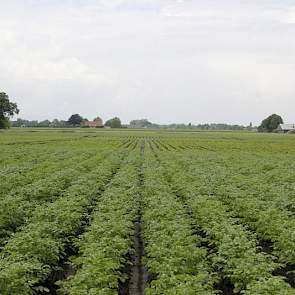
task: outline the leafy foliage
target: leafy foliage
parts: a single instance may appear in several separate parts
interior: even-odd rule
[[[80,256],[73,258],[73,263],[78,270],[74,276],[70,277],[66,281],[60,282],[63,292],[74,295],[93,294],[101,295],[105,294],[112,295],[118,294],[118,280],[124,281],[126,274],[120,272],[126,262],[127,254],[132,252],[133,237],[134,231],[134,221],[137,215],[137,202],[138,188],[137,171],[135,166],[132,162],[137,160],[131,156],[120,172],[116,176],[105,191],[94,213],[92,223],[88,230],[80,239],[77,243],[80,250]]]
[[[95,202],[99,196],[99,192],[103,189],[110,179],[120,163],[124,153],[120,155],[114,155],[112,160],[107,159],[103,164],[89,174],[80,177],[63,196],[47,206],[43,206],[36,210],[31,218],[30,223],[24,226],[21,231],[15,234],[4,247],[1,254],[0,267],[0,286],[1,294],[6,295],[20,294],[20,289],[23,294],[33,294],[33,290],[49,275],[52,269],[57,266],[59,261],[63,255],[66,243],[73,238],[75,234],[81,226],[83,218],[89,209]]]
[[[219,175],[219,168],[214,172],[210,169],[211,163],[205,158],[197,158],[188,154],[186,158],[183,154],[177,157],[179,162],[175,162],[175,158],[162,153],[160,157],[164,159],[169,177],[177,194],[185,199],[199,227],[207,236],[207,243],[215,247],[218,254],[212,255],[213,266],[234,285],[236,292],[245,292],[253,295],[254,285],[264,290],[262,294],[282,294],[277,292],[275,286],[280,286],[280,291],[284,290],[285,294],[293,294],[293,289],[282,278],[274,277],[273,272],[281,266],[276,262],[277,258],[260,252],[257,239],[257,235],[253,234],[240,223],[245,223],[257,229],[257,234],[264,233],[272,233],[261,238],[275,240],[275,250],[273,254],[277,255],[281,262],[293,263],[292,255],[294,247],[293,236],[290,229],[294,227],[294,223],[286,216],[279,214],[279,210],[274,208],[267,212],[260,211],[264,206],[258,207],[259,202],[270,210],[269,204],[244,196],[240,198],[235,198],[238,194],[238,190],[233,191],[233,185],[224,178],[223,174]],[[240,221],[237,216],[244,217]],[[262,286],[262,282],[268,282]],[[254,223],[250,222],[251,217]],[[252,208],[247,210],[247,206]]]
[[[17,189],[4,197],[0,201],[0,236],[2,243],[6,241],[9,236],[20,226],[33,215],[35,210],[39,211],[39,206],[54,201],[65,193],[69,189],[71,189],[71,185],[74,185],[78,178],[82,173],[84,177],[91,173],[94,169],[110,151],[107,151],[83,161],[83,157],[78,157],[71,159],[72,163],[76,167],[70,167],[66,169],[65,166],[62,166],[62,171],[55,172],[43,179],[37,179],[32,183]],[[63,165],[69,165],[71,162],[66,161]],[[82,161],[78,165],[76,164],[78,160]]]
[[[25,131],[9,130],[0,137],[1,152],[0,157],[0,233],[2,245],[0,257],[0,293],[6,295],[37,294],[49,292],[47,282],[64,263],[70,263],[73,274],[58,283],[61,289],[56,292],[67,294],[118,294],[119,284],[127,280],[129,273],[126,269],[134,252],[135,221],[140,217],[145,256],[142,260],[150,275],[145,295],[219,294],[225,282],[232,293],[251,295],[290,295],[295,293],[290,283],[294,276],[286,271],[295,265],[294,207],[294,158],[295,150],[292,137],[267,134],[205,133],[123,132],[104,132],[68,130],[58,132],[29,130]],[[68,248],[80,250],[69,259]],[[139,144],[145,143],[145,151],[139,156]]]
[[[16,103],[10,102],[9,97],[5,92],[0,92],[0,129],[3,129],[9,127],[9,117],[11,117],[15,114],[19,114],[19,110]]]
[[[115,117],[111,119],[110,119],[105,122],[105,126],[107,126],[111,128],[121,128],[122,126],[120,118],[116,117]]]
[[[144,196],[145,208],[143,214],[143,235],[146,242],[146,248],[147,256],[145,260],[150,272],[156,275],[156,279],[151,282],[150,288],[146,289],[146,294],[150,295],[155,294],[194,294],[198,293],[203,294],[214,294],[213,289],[214,280],[210,275],[210,268],[206,259],[207,252],[205,248],[199,247],[201,240],[198,236],[193,234],[190,221],[181,203],[172,192],[168,184],[164,178],[165,172],[162,167],[158,165],[155,159],[149,153],[145,153],[146,158],[144,170],[145,183]]]
[[[81,122],[82,124],[83,118],[78,114],[73,114],[68,120],[68,124],[74,127],[80,126]]]
[[[278,128],[279,124],[283,124],[283,120],[280,115],[275,114],[273,114],[271,115],[262,121],[261,125],[258,128],[259,131],[262,132],[272,132]]]

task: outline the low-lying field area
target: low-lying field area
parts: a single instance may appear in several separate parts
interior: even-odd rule
[[[295,138],[291,135],[221,132],[183,132],[179,131],[74,129],[47,130],[35,129],[14,129],[0,133],[0,295],[48,294],[89,295],[183,295],[208,294],[284,295],[295,294]]]

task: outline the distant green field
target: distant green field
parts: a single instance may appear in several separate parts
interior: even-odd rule
[[[267,295],[295,294],[295,137],[291,135],[242,132],[204,132],[173,130],[154,130],[58,129],[15,129],[0,131],[0,295],[24,294],[123,295],[145,294],[150,295],[240,294]]]

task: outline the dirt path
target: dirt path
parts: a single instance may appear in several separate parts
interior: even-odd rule
[[[142,214],[141,210],[142,206],[141,200],[143,196],[139,195],[138,202],[139,202],[139,206],[137,219],[135,223],[135,230],[134,247],[135,253],[132,260],[132,264],[130,276],[129,287],[128,286],[129,291],[129,295],[144,295],[144,290],[147,286],[148,275],[146,267],[142,264],[142,259],[145,254],[144,251],[144,242],[142,238],[141,232],[142,220]],[[142,188],[144,184],[143,165],[145,144],[143,141],[141,144],[141,165],[139,168],[139,183]]]
[[[134,244],[135,254],[134,254],[130,277],[129,288],[129,295],[144,295],[144,289],[146,288],[147,284],[147,272],[145,267],[142,262],[142,258],[144,255],[144,245],[143,241],[141,237],[141,217],[139,214],[139,217],[135,225],[136,226],[135,231],[135,239]]]

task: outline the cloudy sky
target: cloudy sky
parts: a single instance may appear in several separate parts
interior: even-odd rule
[[[78,113],[90,119],[98,115],[105,119],[118,115],[124,123],[137,118],[145,118],[159,123],[183,122],[188,123],[223,122],[243,124],[258,123],[266,116],[274,112],[281,114],[286,122],[295,122],[295,1],[285,0],[99,0],[0,0],[0,90],[8,93],[11,99],[17,101],[21,110],[20,117],[30,119],[66,119],[73,113]]]

